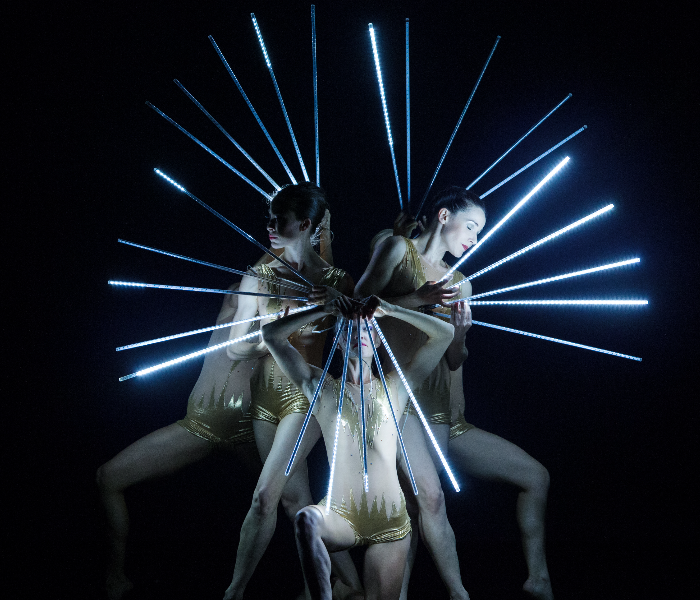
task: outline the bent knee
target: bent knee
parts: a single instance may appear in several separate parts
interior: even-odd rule
[[[252,504],[252,510],[260,516],[267,516],[276,511],[280,500],[280,495],[273,493],[268,487],[260,487],[254,492]]]
[[[96,472],[95,480],[97,487],[101,491],[115,490],[115,479],[112,474],[109,461],[99,467]]]
[[[445,497],[442,489],[439,485],[436,487],[432,487],[420,492],[416,498],[417,499],[420,511],[426,511],[432,514],[438,514],[445,511]]]
[[[548,492],[550,483],[550,475],[547,469],[537,461],[530,470],[527,481],[527,487],[538,494],[546,496]]]
[[[295,532],[298,539],[303,539],[308,540],[320,536],[320,530],[322,517],[318,510],[310,506],[306,506],[297,512],[294,520]]]

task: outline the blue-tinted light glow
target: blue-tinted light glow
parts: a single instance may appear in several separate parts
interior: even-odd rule
[[[174,82],[187,96],[207,117],[235,146],[248,160],[273,186],[276,190],[280,190],[280,187],[240,145],[223,127],[203,106],[176,78]]]
[[[557,144],[517,171],[483,194],[480,196],[481,200],[503,185],[515,177],[520,174],[546,156],[577,135],[588,128],[585,125]]]
[[[245,323],[252,322],[284,315],[284,310],[276,313],[258,316],[233,322],[229,322],[172,335],[119,347],[116,348],[116,352],[171,340],[179,338],[229,327],[228,328]],[[290,309],[288,314],[292,314],[306,311],[317,307],[314,305]]]
[[[318,114],[318,97],[317,74],[316,32],[315,17],[315,5],[311,5],[312,44],[313,72],[314,107],[315,146],[316,164],[316,185],[320,187],[320,174],[319,151],[319,137]]]
[[[336,334],[332,346],[330,353],[328,357],[318,384],[315,391],[297,440],[289,461],[284,474],[288,476],[292,468],[296,456],[306,430],[318,397],[320,393],[332,359],[339,342],[342,326]]]
[[[262,35],[253,12],[251,16],[255,28],[272,81],[290,134],[304,177],[305,181],[309,181],[307,173],[291,124],[286,108],[284,104],[278,84],[263,40]]]
[[[366,425],[366,417],[364,392],[363,369],[361,330],[360,318],[358,316],[357,325],[357,336],[359,367],[360,389],[360,398],[362,427],[361,431],[362,439],[363,479],[365,493],[369,492],[368,482],[367,461]]]
[[[275,298],[299,301],[305,302],[309,300],[307,297],[260,293],[256,292],[243,292],[235,290],[228,290],[205,288],[144,283],[136,282],[115,281],[111,280],[107,282],[111,285],[119,286],[147,288],[166,289],[184,291],[204,292],[225,294]]]
[[[386,396],[398,436],[399,441],[403,456],[406,464],[414,495],[418,495],[418,490],[414,478],[403,440],[401,429],[398,423],[389,391],[385,378],[377,350],[371,334],[369,336],[373,351],[375,361]],[[369,330],[371,326],[366,318],[364,318],[366,326]]]
[[[406,106],[407,154],[407,194],[406,207],[408,212],[410,210],[411,190],[411,173],[410,150],[411,143],[410,132],[410,84],[409,61],[409,19],[406,17],[405,41],[406,39]]]
[[[297,182],[288,166],[261,120],[261,119],[244,91],[241,85],[223,54],[212,36],[210,34],[209,39],[222,62],[254,116],[256,120],[274,151],[291,180],[292,184],[297,184]]]
[[[458,484],[443,454],[415,397],[406,379],[375,318],[373,318],[371,322],[375,327],[384,347],[392,362],[396,371],[399,376],[418,415],[440,459],[442,464],[456,491],[460,491]]]
[[[489,167],[466,188],[468,190],[482,178],[492,169],[520,143],[563,104],[565,102],[573,95],[571,93],[532,127],[514,144]]]
[[[182,356],[136,372],[119,378],[119,381],[124,381],[136,377],[143,376],[164,368],[169,367],[220,349],[225,347],[254,337],[260,335],[260,331],[256,331],[234,339]]]
[[[535,281],[512,286],[474,295],[470,298],[475,299],[524,288],[543,284],[596,272],[638,263],[640,262],[640,258],[636,258],[591,268],[547,278]],[[447,304],[453,303],[452,301]]]
[[[197,138],[186,130],[162,111],[149,102],[146,102],[147,105],[182,132],[225,166],[245,181],[266,198],[270,200],[272,197],[239,171],[231,165]]]
[[[347,319],[346,341],[346,345],[340,390],[334,440],[329,482],[326,500],[326,514],[329,514],[332,501],[332,491],[337,452],[337,448],[343,401],[347,374],[347,368],[350,351],[350,346],[352,330],[352,319]]]
[[[438,163],[437,167],[419,206],[419,208],[416,214],[416,218],[418,217],[422,209],[447,153],[454,139],[479,84],[500,40],[502,36],[497,36],[496,40],[472,91],[454,129],[446,147]]]
[[[267,248],[243,230],[191,193],[156,168],[155,172],[182,191],[199,204],[217,217],[267,254],[275,260],[277,260],[286,266],[298,277],[312,287],[313,283],[303,276],[293,267],[286,261],[282,258],[275,255],[271,250]]]
[[[481,275],[541,245],[577,227],[602,214],[606,213],[611,210],[615,205],[610,204],[605,207],[561,229],[518,251],[467,277],[468,280],[472,280]]]
[[[599,299],[569,300],[558,299],[556,300],[516,300],[494,301],[473,301],[467,300],[470,306],[491,305],[539,305],[584,306],[625,306],[648,305],[648,300],[631,300]]]
[[[383,84],[379,59],[374,29],[370,22],[369,30],[377,75],[382,106],[388,138],[392,160],[395,177],[401,210],[403,210],[403,201],[400,188],[397,168],[390,125],[388,112]]]
[[[559,171],[569,160],[568,155],[553,169],[522,199],[486,234],[468,251],[446,272],[442,279],[443,281],[447,281],[452,275],[466,260],[507,221]]]

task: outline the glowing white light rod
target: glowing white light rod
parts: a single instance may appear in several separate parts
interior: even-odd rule
[[[360,318],[358,315],[357,324],[357,336],[358,350],[359,366],[360,388],[360,401],[361,409],[362,429],[361,433],[362,437],[363,479],[365,493],[369,493],[367,464],[366,421],[366,416],[364,392],[363,371],[362,345],[361,342],[361,323]]]
[[[402,435],[391,400],[391,398],[388,387],[386,383],[385,378],[377,350],[376,348],[371,333],[369,336],[373,351],[375,361],[385,392],[397,433],[403,456],[406,464],[414,495],[418,495],[418,491],[410,465],[404,443]],[[365,323],[369,330],[369,323],[365,317]]]
[[[564,99],[531,128],[514,144],[485,171],[470,184],[465,188],[468,190],[470,189],[506,156],[533,131],[561,106],[565,102],[573,95],[570,92],[565,99]]]
[[[574,306],[622,306],[645,305],[649,304],[647,300],[627,300],[605,299],[595,299],[573,300],[555,299],[557,300],[516,300],[494,301],[469,301],[470,306],[487,305],[519,305],[523,306],[530,305],[551,305]]]
[[[549,241],[587,222],[594,218],[611,210],[615,205],[610,204],[605,207],[541,239],[518,251],[467,277],[467,280],[472,280],[481,275]]]
[[[327,373],[340,338],[340,334],[342,330],[342,325],[335,336],[330,353],[325,364],[321,377],[315,391],[297,440],[289,461],[284,474],[288,476],[290,472],[310,419],[318,397],[322,389]]]
[[[266,49],[263,38],[254,13],[251,13],[251,17],[264,57],[269,72],[288,128],[304,177],[305,181],[310,181],[300,152],[283,99]]]
[[[484,326],[504,331],[514,333],[571,346],[579,348],[598,352],[610,355],[637,361],[641,362],[642,358],[629,355],[606,350],[559,339],[505,327],[474,320],[471,323],[478,325]],[[435,315],[449,318],[449,316],[443,315],[440,313],[432,313]]]
[[[401,193],[395,156],[387,106],[380,65],[377,47],[373,25],[369,23],[369,29],[378,81],[383,113],[386,127],[393,166],[401,210],[403,210],[403,201]]]
[[[223,54],[212,36],[207,36],[225,67],[251,111],[281,163],[294,185],[298,183],[282,156],[267,130],[263,124],[261,119],[248,98],[241,85]]]
[[[318,108],[317,64],[316,41],[315,7],[315,5],[311,5],[312,46],[313,70],[314,109],[315,143],[316,167],[316,185],[320,187],[319,142]]]
[[[456,491],[460,491],[458,484],[443,454],[415,397],[409,386],[407,381],[375,318],[373,318],[371,322],[374,326],[393,364],[396,371],[399,376],[418,415],[440,459],[442,464]]]
[[[229,220],[209,206],[171,178],[158,169],[153,169],[156,173],[199,204],[205,208],[244,237],[254,244],[264,252],[289,268],[293,273],[310,286],[314,284],[302,275],[284,259],[275,255],[272,251],[267,248]]]
[[[282,295],[253,292],[244,292],[236,290],[227,290],[204,288],[155,284],[109,280],[109,285],[132,287],[167,289],[185,291],[205,292],[225,294],[275,298],[300,301],[304,302],[308,301],[308,297],[302,297]]]
[[[405,32],[406,44],[406,118],[407,140],[407,198],[406,200],[407,210],[409,210],[411,197],[411,185],[410,150],[410,85],[409,62],[409,19],[406,17],[406,28]]]
[[[162,111],[149,102],[145,104],[150,107],[191,139],[210,154],[260,193],[269,200],[272,197],[239,171],[231,165],[197,138],[186,130]]]
[[[641,262],[639,258],[635,258],[627,260],[591,268],[547,278],[535,281],[499,289],[474,295],[470,298],[476,299],[505,292],[543,284],[578,276],[628,265]],[[453,303],[451,301],[445,304]]]
[[[466,104],[461,114],[444,151],[438,163],[437,167],[419,206],[416,216],[416,219],[421,211],[439,171],[459,128],[479,84],[489,63],[498,43],[502,36],[497,36],[495,43],[478,78]]]
[[[253,271],[242,271],[235,269],[218,265],[204,261],[187,257],[166,251],[130,242],[122,239],[118,239],[119,243],[151,251],[157,253],[211,267],[243,276],[254,277],[260,280],[273,283],[280,286],[299,290],[307,292],[311,290],[309,287],[302,284],[281,278],[279,280],[266,277],[258,274]]]
[[[571,139],[588,128],[585,125],[557,144],[517,171],[483,194],[480,196],[481,200],[521,173]]]
[[[273,186],[277,190],[281,189],[280,187],[240,145],[223,127],[184,86],[177,79],[173,79],[174,82],[187,96],[207,117],[236,147],[249,161]]]
[[[445,274],[442,280],[447,281],[458,268],[494,233],[516,212],[533,196],[569,161],[568,155],[553,169],[522,199],[484,236],[451,267]]]
[[[258,321],[267,318],[285,315],[285,310],[276,313],[261,315],[254,317],[237,321],[224,323],[177,334],[119,347],[116,348],[116,352],[171,340],[206,332],[234,326],[245,323]],[[311,306],[298,307],[289,310],[288,314],[292,314],[309,310],[316,308],[316,305],[309,305]]]
[[[326,514],[329,514],[332,501],[332,491],[339,433],[342,411],[343,400],[347,373],[347,368],[350,349],[350,341],[352,330],[352,319],[347,319],[346,342],[346,346],[339,398],[333,449],[328,490],[326,500]]]
[[[136,377],[147,375],[153,372],[197,357],[220,349],[238,342],[244,341],[253,337],[260,335],[260,331],[256,331],[234,339],[182,356],[136,372],[119,378],[120,382]]]

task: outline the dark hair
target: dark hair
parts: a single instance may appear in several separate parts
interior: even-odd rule
[[[270,202],[270,210],[277,215],[291,210],[298,220],[310,219],[312,233],[321,222],[328,207],[324,190],[311,182],[301,182],[303,183],[286,185],[275,194]]]
[[[432,221],[442,208],[446,208],[452,213],[456,213],[474,207],[481,208],[486,215],[485,204],[477,194],[459,186],[451,186],[438,192],[434,198],[430,209],[429,220]]]

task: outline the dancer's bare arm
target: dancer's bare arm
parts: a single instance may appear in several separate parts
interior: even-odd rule
[[[457,370],[468,357],[468,350],[465,345],[466,334],[472,324],[472,318],[470,306],[465,302],[460,302],[451,305],[450,323],[454,326],[455,332],[453,340],[445,354],[448,365],[451,371]],[[459,298],[471,297],[472,291],[471,281],[463,280],[459,290]]]
[[[261,357],[268,353],[263,341],[257,341],[253,338],[254,343],[245,341],[230,345],[226,347],[227,355],[233,360],[243,360]],[[259,306],[257,296],[252,296],[238,295],[238,308],[233,319],[234,322],[251,318],[257,315]],[[242,279],[239,290],[243,292],[257,292],[259,287],[257,278],[247,276]],[[229,335],[229,339],[233,339],[245,335],[250,327],[250,323],[245,323],[232,326]]]

